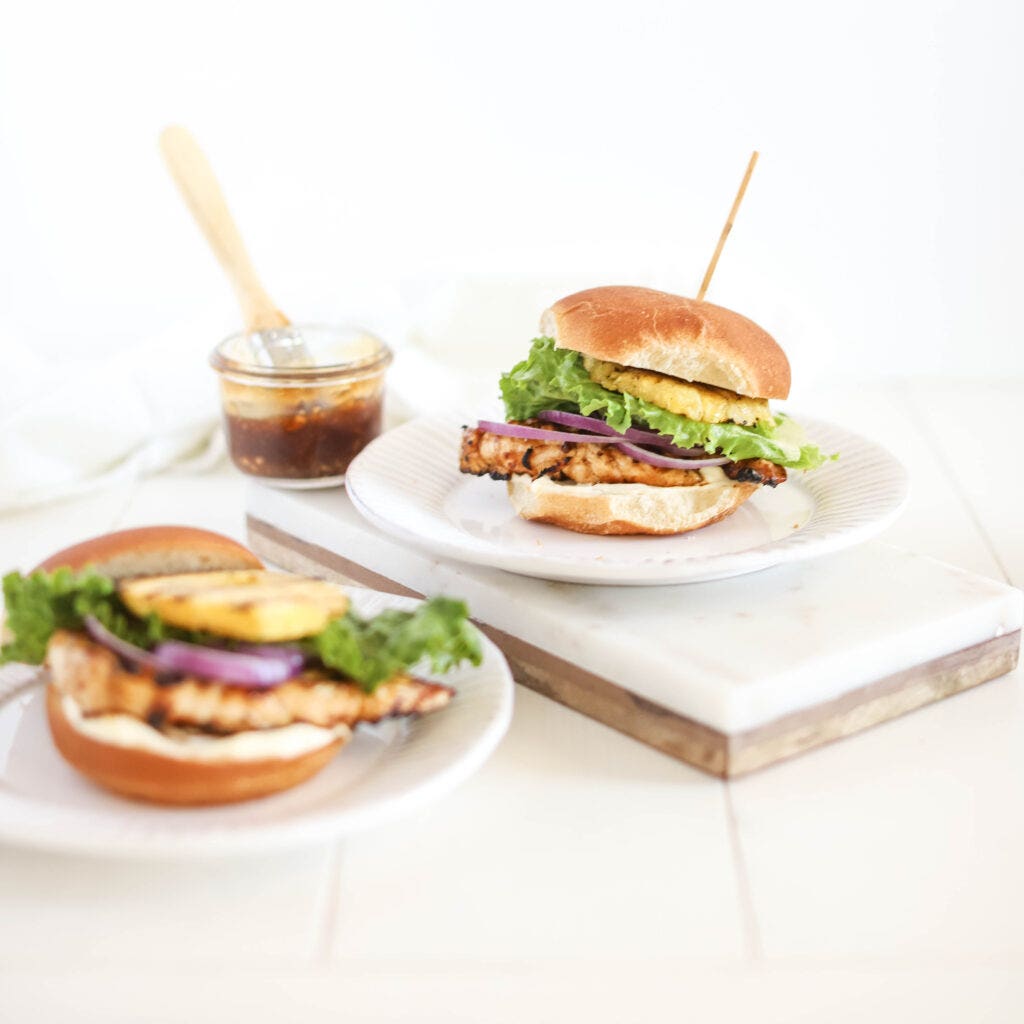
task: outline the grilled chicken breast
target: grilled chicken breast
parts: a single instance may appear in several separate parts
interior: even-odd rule
[[[465,427],[463,431],[460,458],[461,472],[506,480],[516,474],[525,474],[534,478],[546,476],[555,481],[570,481],[580,484],[609,483],[636,483],[660,487],[699,486],[708,484],[708,479],[701,470],[659,468],[634,459],[614,445],[554,441],[550,443],[492,434],[480,428]],[[764,484],[773,487],[786,480],[786,469],[763,459],[752,459],[727,464],[721,468],[726,477],[736,482]],[[551,429],[549,424],[529,420],[528,426]]]
[[[147,670],[125,667],[114,653],[80,634],[62,630],[52,636],[46,656],[53,683],[60,692],[73,698],[86,716],[125,713],[156,726],[191,727],[215,733],[271,728],[302,722],[324,727],[379,721],[387,717],[420,714],[439,709],[449,702],[454,692],[450,687],[400,674],[366,694],[358,685],[328,676],[325,672],[311,669],[292,680],[267,690],[254,690],[188,677],[164,683]]]

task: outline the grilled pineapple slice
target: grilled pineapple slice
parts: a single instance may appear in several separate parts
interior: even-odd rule
[[[119,586],[120,596],[131,611],[140,616],[154,613],[167,624],[186,629],[207,631],[224,637],[251,642],[273,642],[295,640],[321,631],[328,621],[344,613],[348,606],[348,598],[330,583],[263,571],[244,570],[191,573],[125,580]]]
[[[759,422],[773,424],[774,420],[766,399],[744,396],[725,389],[709,385],[689,382],[653,371],[623,366],[586,356],[583,364],[591,379],[611,390],[634,395],[671,412],[702,422],[714,423],[733,422],[745,425],[753,425]]]

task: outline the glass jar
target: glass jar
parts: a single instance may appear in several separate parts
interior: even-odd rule
[[[225,428],[231,460],[242,472],[276,486],[296,488],[328,487],[342,483],[350,461],[381,432],[385,373],[393,354],[380,339],[360,329],[298,324],[274,334],[284,342],[262,334],[240,333],[227,338],[211,353],[210,362],[219,375]]]

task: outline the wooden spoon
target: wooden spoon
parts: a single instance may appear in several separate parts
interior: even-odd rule
[[[240,304],[246,331],[258,337],[257,350],[261,347],[272,365],[294,366],[315,365],[299,333],[271,299],[258,278],[216,178],[204,154],[189,131],[178,124],[165,128],[160,137],[160,147],[167,167],[194,218],[233,286]]]

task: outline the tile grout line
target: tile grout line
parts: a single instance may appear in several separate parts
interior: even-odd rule
[[[323,907],[316,952],[315,961],[322,966],[329,967],[332,961],[332,954],[336,944],[341,893],[341,872],[343,860],[342,849],[342,841],[333,842],[327,865],[328,876],[323,901]]]
[[[930,426],[926,429],[921,409],[910,389],[909,382],[903,379],[904,398],[913,411],[912,419],[920,433],[932,448],[936,459],[946,473],[955,494],[977,531],[986,549],[990,554],[1005,582],[1011,586],[1015,585],[992,539],[964,487],[955,467],[949,463],[941,446],[936,444],[931,432]]]
[[[744,955],[751,964],[763,961],[763,943],[755,909],[751,885],[739,829],[738,819],[732,797],[732,789],[730,781],[722,781],[722,788],[726,814],[728,835],[733,864],[739,904],[744,927]]]

